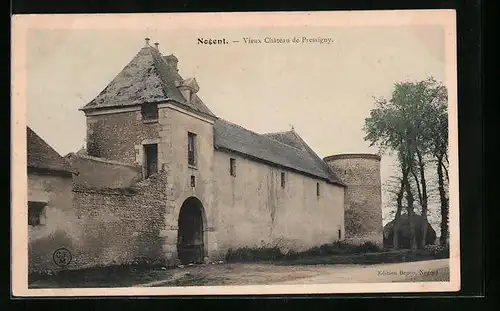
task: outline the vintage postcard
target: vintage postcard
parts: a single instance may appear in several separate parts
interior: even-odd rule
[[[460,290],[457,117],[457,83],[455,10],[395,11],[69,15],[19,15],[12,18],[12,286],[14,296],[111,296],[432,292]]]

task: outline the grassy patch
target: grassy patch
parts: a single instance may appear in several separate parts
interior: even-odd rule
[[[307,265],[330,264],[353,264],[366,265],[375,264],[394,263],[418,261],[448,258],[448,256],[439,256],[431,255],[428,251],[422,250],[396,250],[394,251],[389,251],[374,253],[354,254],[334,255],[312,256],[300,256],[295,259],[287,259],[279,261],[275,264],[288,265]]]
[[[278,264],[293,265],[334,264],[368,264],[391,263],[415,261],[449,258],[449,253],[447,248],[428,248],[420,250],[383,250],[373,243],[369,242],[359,245],[352,245],[340,242],[335,243],[327,244],[301,252],[290,251],[286,253],[281,252],[278,247],[269,247],[251,248],[247,247],[234,250],[230,249],[225,256],[226,262],[274,262]]]

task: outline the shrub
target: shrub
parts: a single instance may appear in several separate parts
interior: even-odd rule
[[[249,262],[262,261],[285,260],[293,260],[325,256],[338,255],[355,255],[369,253],[377,253],[382,251],[377,245],[371,242],[366,242],[360,245],[354,245],[339,241],[336,242],[325,244],[300,252],[291,250],[285,253],[284,253],[277,247],[263,247],[253,248],[247,247],[239,248],[235,250],[229,249],[225,256],[226,262]]]
[[[234,250],[229,248],[224,259],[228,262],[249,262],[260,261],[275,260],[283,257],[283,253],[276,247],[262,247],[254,248],[245,247]]]
[[[427,252],[432,256],[433,256],[437,259],[445,258],[449,258],[449,247],[448,245],[444,246],[436,245],[428,245],[423,249]]]
[[[379,252],[383,250],[378,246],[372,242],[368,241],[360,245],[357,245],[353,247],[353,252],[356,253],[366,253]]]

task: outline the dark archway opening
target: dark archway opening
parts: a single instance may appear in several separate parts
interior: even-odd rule
[[[177,246],[178,258],[182,264],[197,263],[203,263],[204,251],[203,209],[202,203],[196,197],[187,198],[182,205],[180,210],[178,222],[178,233]]]

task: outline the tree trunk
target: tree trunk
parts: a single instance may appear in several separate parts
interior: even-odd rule
[[[446,193],[444,182],[444,176],[442,167],[443,155],[438,157],[437,171],[438,177],[438,188],[440,197],[441,207],[441,227],[440,244],[443,246],[447,244],[448,232],[448,207],[449,209],[448,203],[448,199]]]
[[[414,196],[411,190],[411,186],[409,181],[406,177],[404,181],[405,185],[407,201],[407,212],[410,229],[411,249],[416,249],[416,238],[414,222],[413,216],[413,212]]]
[[[442,162],[442,165],[441,163],[443,171],[446,178],[446,180],[449,184],[449,177],[448,170],[444,162]]]
[[[393,248],[398,250],[399,246],[399,237],[400,221],[402,209],[402,203],[404,195],[404,183],[402,178],[401,181],[400,189],[397,195],[397,209],[395,215],[393,230]],[[403,175],[405,175],[405,172],[403,172]]]
[[[421,228],[422,236],[421,244],[420,245],[422,248],[426,246],[427,227],[428,199],[425,175],[425,164],[422,156],[419,151],[417,153],[419,164],[420,177],[421,191],[421,201],[420,201],[422,209],[421,215],[424,220],[422,224],[423,227]]]

